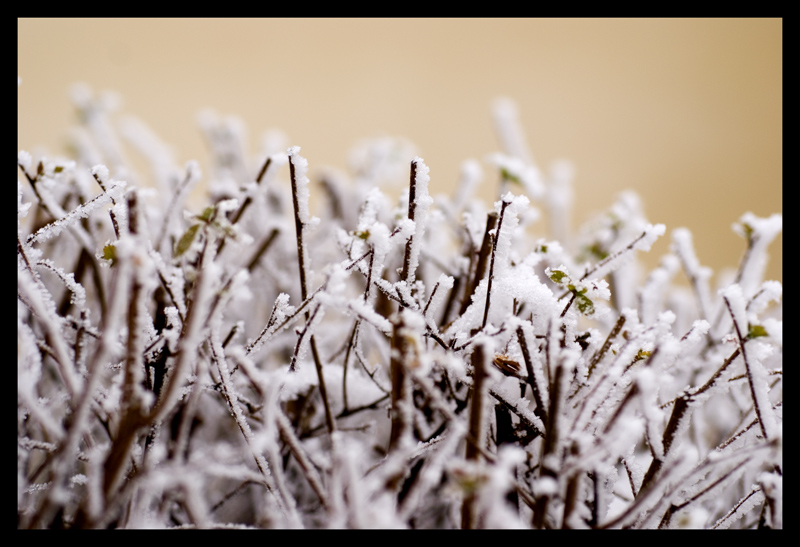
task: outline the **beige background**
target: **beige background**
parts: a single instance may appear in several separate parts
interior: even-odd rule
[[[207,154],[197,126],[197,112],[208,106],[221,114],[239,116],[246,122],[254,153],[265,129],[280,128],[300,147],[311,168],[330,165],[346,169],[348,151],[358,139],[385,133],[411,139],[431,169],[431,193],[446,192],[454,185],[461,161],[500,150],[491,124],[490,103],[499,94],[517,101],[532,153],[542,170],[561,157],[572,161],[576,169],[574,226],[609,206],[617,192],[629,188],[641,193],[649,220],[692,229],[701,262],[716,269],[737,264],[744,242],[729,227],[745,210],[763,216],[782,211],[782,20],[776,19],[415,19],[19,19],[18,24],[18,148],[32,151],[42,144],[56,155],[72,116],[67,90],[74,81],[119,93],[126,113],[137,114],[175,148],[178,163]],[[771,248],[770,278],[782,280],[781,238]],[[665,238],[653,248],[654,257],[666,250]],[[483,196],[491,200],[494,187],[488,184]]]

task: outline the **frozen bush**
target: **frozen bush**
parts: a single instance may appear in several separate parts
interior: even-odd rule
[[[714,293],[686,228],[671,230],[672,246],[657,268],[645,275],[639,258],[667,228],[648,220],[635,194],[625,193],[609,204],[608,212],[573,235],[564,221],[541,231],[537,207],[562,220],[572,200],[571,169],[561,163],[548,175],[532,162],[511,101],[497,102],[496,121],[502,149],[487,155],[487,165],[468,158],[453,196],[433,194],[437,177],[404,141],[363,141],[353,154],[353,172],[317,179],[298,145],[253,156],[246,150],[243,124],[207,113],[200,119],[212,151],[208,198],[199,210],[186,210],[187,195],[203,176],[196,162],[174,165],[171,151],[140,122],[115,116],[110,103],[83,87],[74,98],[83,123],[73,131],[75,157],[51,159],[18,152],[18,528],[237,527],[280,528],[719,528],[782,527],[782,285],[762,278],[769,244],[783,227],[780,214],[763,219],[746,212],[734,227],[747,243],[733,282]],[[400,164],[409,187],[396,205],[373,183],[394,181]],[[142,153],[152,170],[149,182],[126,163],[127,146]],[[498,184],[497,201],[489,206],[471,197],[476,184]],[[312,216],[308,197],[317,191],[323,199]]]

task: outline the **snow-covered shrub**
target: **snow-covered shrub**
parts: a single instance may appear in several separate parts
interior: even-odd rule
[[[360,142],[349,174],[329,173],[314,182],[300,148],[268,143],[258,155],[247,152],[241,123],[207,114],[201,120],[212,153],[206,205],[193,210],[186,199],[203,176],[195,162],[179,167],[166,147],[138,122],[117,119],[103,100],[83,91],[75,96],[81,123],[73,132],[71,159],[49,159],[18,153],[18,527],[62,527],[555,528],[782,527],[782,335],[780,282],[762,280],[767,247],[781,229],[782,218],[744,214],[735,226],[746,242],[738,272],[717,290],[710,288],[711,273],[695,255],[689,230],[649,223],[635,194],[625,193],[583,231],[569,234],[571,170],[564,164],[545,175],[529,159],[510,102],[501,103],[496,114],[503,149],[481,163],[468,159],[454,196],[432,195],[436,177],[404,141],[387,139]],[[672,238],[671,248],[656,269],[644,275],[638,258],[661,236]],[[497,200],[488,206],[472,196],[477,185],[499,183]],[[133,146],[150,165],[152,174],[143,178],[126,158]],[[394,204],[380,184],[397,184],[398,171],[407,190]],[[309,196],[320,197],[312,215]]]

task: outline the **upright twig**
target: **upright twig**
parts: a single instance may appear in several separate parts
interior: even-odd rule
[[[306,160],[298,155],[299,147],[293,147],[288,150],[290,170],[294,216],[298,254],[301,300],[306,301],[308,294],[308,288],[307,271],[309,254],[304,241],[304,233],[306,225],[309,220],[308,216],[308,181],[305,175]],[[309,341],[319,383],[319,388],[325,412],[325,418],[329,433],[333,433],[336,429],[335,422],[331,410],[323,373],[321,360],[318,352],[314,335],[312,334]],[[298,173],[297,163],[302,164],[302,172]],[[306,310],[306,323],[310,320],[310,313]]]
[[[411,409],[407,408],[410,403],[409,381],[405,369],[410,365],[409,358],[408,335],[405,331],[406,327],[406,321],[401,307],[398,311],[393,328],[392,343],[392,355],[390,361],[390,374],[392,381],[392,423],[389,446],[390,451],[396,449],[400,441],[410,424],[410,415]],[[422,236],[421,230],[415,229],[415,233],[410,236],[406,243],[402,268],[400,275],[400,281],[410,289],[414,279],[419,255],[418,243]],[[408,219],[414,223],[417,218],[417,211],[421,202],[420,198],[425,197],[426,189],[418,195],[418,174],[421,164],[420,158],[415,158],[411,161],[410,168],[408,209]]]
[[[486,328],[489,312],[491,300],[491,293],[494,276],[495,262],[497,247],[497,243],[500,236],[506,209],[510,202],[504,199],[502,204],[497,223],[497,227],[493,236],[491,236],[491,248],[492,248],[490,265],[489,266],[487,286],[487,291],[483,317],[482,321],[481,330]]]
[[[490,259],[493,247],[493,238],[492,234],[496,232],[499,215],[496,211],[492,211],[487,214],[486,226],[481,246],[478,252],[477,262],[475,266],[471,281],[467,286],[461,303],[460,314],[463,315],[471,303],[471,299],[484,277],[486,273],[486,266]]]

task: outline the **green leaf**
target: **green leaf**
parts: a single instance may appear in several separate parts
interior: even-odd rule
[[[211,220],[216,210],[214,206],[210,206],[206,207],[198,218],[203,221],[207,222]]]
[[[603,248],[599,242],[594,242],[591,246],[587,248],[587,253],[591,256],[595,257],[602,260],[608,257],[609,253]]]
[[[590,299],[581,293],[576,293],[576,303],[578,307],[579,311],[585,315],[592,315],[594,312],[594,305],[591,299]]]
[[[191,247],[200,225],[199,224],[195,224],[188,229],[182,236],[178,242],[175,249],[174,256],[178,257],[182,255]]]
[[[760,337],[765,337],[769,335],[766,330],[763,326],[759,325],[754,325],[750,324],[748,327],[748,333],[747,338],[750,339]]]
[[[552,281],[558,284],[560,284],[564,279],[568,277],[567,273],[560,270],[551,270],[549,276]]]
[[[521,184],[521,180],[515,175],[514,175],[504,168],[502,168],[501,171],[501,175],[503,179],[504,180],[516,183],[517,184]]]
[[[102,258],[105,260],[110,261],[112,266],[115,264],[116,256],[116,250],[114,244],[108,244],[104,246]]]
[[[575,294],[576,296],[583,295],[588,291],[588,287],[584,287],[580,289],[577,289],[574,284],[571,283],[567,285],[567,289],[571,292]]]

